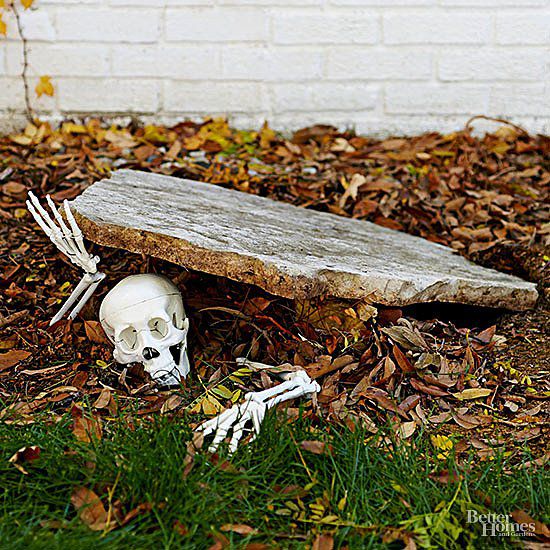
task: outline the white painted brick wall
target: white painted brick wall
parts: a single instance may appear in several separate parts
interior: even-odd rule
[[[290,129],[313,123],[329,123],[378,134],[419,132],[429,130],[447,131],[462,127],[470,115],[483,114],[507,118],[534,131],[550,133],[550,0],[36,0],[32,10],[20,11],[25,34],[29,41],[29,79],[33,89],[39,75],[50,74],[56,91],[54,98],[32,98],[34,108],[42,117],[100,114],[111,116],[130,114],[168,123],[190,115],[229,114],[237,124],[257,126],[266,118],[276,127]],[[0,37],[0,128],[20,123],[24,107],[21,78],[22,50],[12,13],[2,11],[8,27],[7,38]]]

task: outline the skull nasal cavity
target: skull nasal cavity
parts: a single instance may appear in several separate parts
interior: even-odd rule
[[[145,360],[150,360],[154,358],[159,357],[160,354],[159,351],[153,348],[149,347],[145,347],[142,353]]]

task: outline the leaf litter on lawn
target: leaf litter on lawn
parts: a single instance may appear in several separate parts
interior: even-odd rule
[[[305,410],[312,418],[321,413],[333,421],[351,426],[359,421],[373,429],[389,419],[403,439],[417,429],[476,438],[489,448],[503,437],[510,443],[545,448],[548,388],[548,245],[550,238],[548,153],[550,140],[506,125],[483,137],[475,137],[469,128],[447,135],[429,133],[408,138],[375,139],[321,125],[299,130],[289,139],[265,125],[257,131],[235,130],[223,119],[207,119],[201,123],[185,121],[170,127],[132,123],[126,127],[105,124],[93,117],[82,123],[66,120],[56,127],[37,121],[22,132],[0,138],[0,278],[4,299],[0,307],[0,397],[5,401],[0,417],[9,422],[30,423],[36,410],[73,411],[76,438],[101,437],[102,423],[122,418],[130,410],[142,415],[211,415],[237,401],[244,392],[272,385],[269,373],[254,374],[233,363],[240,356],[272,365],[303,366],[323,386],[316,405]],[[76,321],[62,321],[50,329],[47,322],[73,288],[80,275],[46,239],[24,207],[29,190],[58,202],[76,197],[87,186],[122,166],[205,181],[306,207],[367,220],[453,247],[458,253],[487,266],[514,273],[538,283],[542,296],[536,311],[511,315],[446,305],[386,309],[367,302],[345,302],[325,298],[297,303],[264,294],[261,290],[203,274],[185,272],[168,263],[116,250],[93,246],[112,285],[128,274],[149,271],[165,273],[180,286],[193,323],[190,338],[194,373],[176,393],[157,390],[139,365],[117,366],[97,319],[98,304],[110,285],[104,284]],[[96,404],[94,415],[79,414],[83,400]],[[296,408],[286,410],[289,421],[298,414]],[[474,446],[485,459],[488,449]]]

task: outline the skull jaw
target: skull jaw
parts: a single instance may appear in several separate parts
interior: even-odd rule
[[[164,350],[159,357],[151,360],[143,360],[141,356],[123,354],[119,349],[115,348],[113,354],[114,360],[121,364],[142,363],[146,372],[148,373],[156,384],[161,387],[168,387],[179,386],[182,379],[186,378],[190,370],[189,360],[187,354],[187,344],[185,338],[181,343],[170,347]]]
[[[185,342],[182,343],[164,351],[159,357],[149,361],[143,361],[144,369],[151,377],[156,384],[161,387],[168,387],[179,386],[182,380],[187,377],[190,369]]]

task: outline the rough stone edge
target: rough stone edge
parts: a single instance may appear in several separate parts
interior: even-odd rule
[[[477,292],[470,286],[466,289],[461,289],[461,281],[456,279],[414,292],[406,299],[385,299],[379,294],[379,289],[351,290],[350,279],[354,276],[346,273],[343,281],[338,273],[319,274],[323,281],[305,276],[296,276],[285,273],[276,266],[267,264],[256,258],[230,252],[217,252],[195,246],[182,239],[165,235],[161,236],[151,232],[104,223],[98,224],[80,214],[73,206],[72,210],[86,238],[100,245],[123,249],[135,253],[144,253],[186,268],[258,286],[269,293],[292,299],[304,300],[324,295],[346,299],[366,299],[374,303],[389,306],[401,306],[432,302],[458,303],[519,311],[531,309],[536,303],[538,296],[535,286],[531,289],[520,288],[513,290],[495,287],[494,295],[489,295],[486,286]],[[403,285],[409,281],[388,280],[387,285]],[[264,283],[268,280],[272,281],[269,286]],[[358,276],[359,285],[364,284]]]

